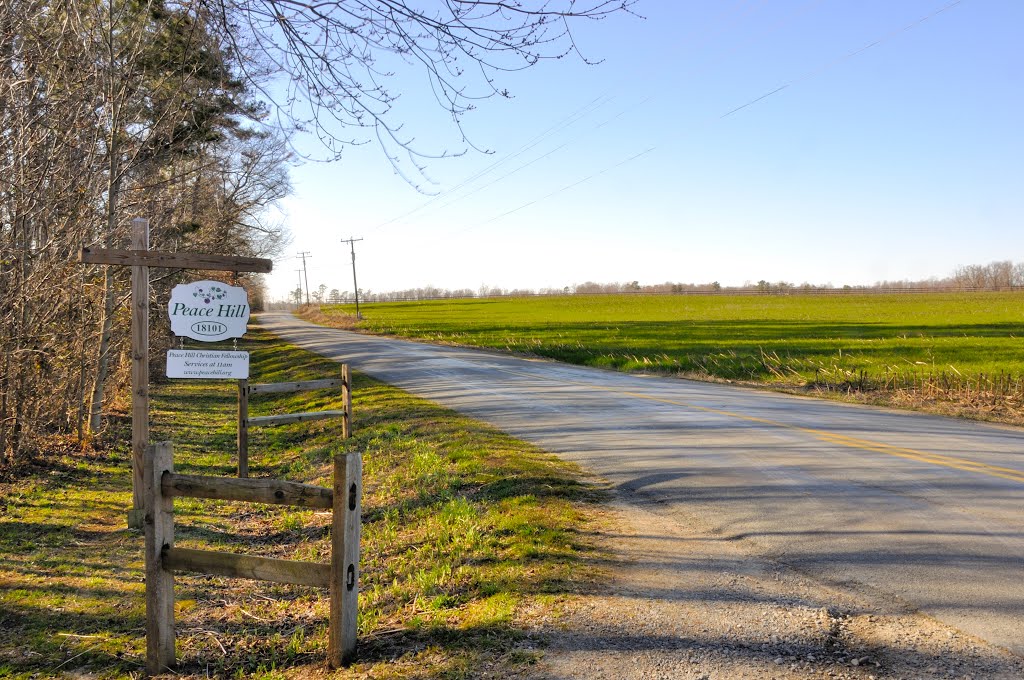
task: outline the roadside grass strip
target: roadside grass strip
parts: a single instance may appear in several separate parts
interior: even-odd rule
[[[332,455],[346,450],[364,452],[364,487],[358,660],[336,677],[409,678],[470,678],[494,668],[506,671],[536,662],[541,644],[530,622],[539,611],[553,617],[563,596],[588,591],[603,579],[607,555],[597,544],[606,492],[581,482],[576,468],[493,429],[360,374],[354,374],[353,438],[342,441],[337,420],[261,428],[250,432],[250,475],[330,486]],[[0,487],[0,677],[29,678],[62,676],[138,677],[145,661],[142,535],[124,527],[130,501],[129,422],[116,417],[110,445],[94,453],[56,452],[21,480]],[[305,677],[325,674],[328,597],[319,589],[218,577],[177,574],[175,589],[178,669],[181,677]],[[316,562],[329,561],[330,512],[179,497],[175,503],[176,545]],[[173,440],[176,471],[188,474],[235,475],[235,386],[222,381],[178,381],[153,388],[153,441]],[[338,377],[339,365],[286,345],[256,330],[239,348],[252,351],[252,381],[275,382]],[[263,396],[251,406],[251,416],[340,408],[340,390]]]

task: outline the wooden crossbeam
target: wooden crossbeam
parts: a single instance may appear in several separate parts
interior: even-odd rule
[[[93,264],[158,267],[221,271],[264,273],[271,273],[273,264],[272,260],[260,258],[180,252],[175,253],[158,251],[81,248],[79,255],[79,262]]]
[[[179,474],[164,472],[161,482],[162,492],[165,496],[172,496],[266,503],[325,509],[333,508],[333,490],[329,488],[274,479],[252,478],[241,479]]]
[[[330,584],[331,572],[331,565],[325,564],[275,559],[231,553],[171,547],[162,551],[162,565],[166,570],[194,572],[283,583],[327,588]]]

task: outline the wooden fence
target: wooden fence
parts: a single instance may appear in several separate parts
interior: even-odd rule
[[[362,479],[362,458],[360,453],[340,454],[334,457],[333,488],[269,479],[240,479],[178,474],[173,470],[173,447],[170,441],[148,447],[144,459],[146,626],[147,648],[146,671],[150,674],[162,673],[175,668],[174,571],[195,572],[328,588],[330,599],[328,660],[332,667],[344,666],[354,657],[356,646]],[[279,504],[333,510],[331,560],[329,564],[311,563],[174,547],[173,499],[177,496]]]
[[[340,379],[325,379],[309,381],[260,384],[250,384],[244,379],[238,381],[237,453],[238,457],[238,478],[247,478],[249,465],[249,428],[257,426],[268,426],[335,418],[342,418],[342,437],[349,438],[351,430],[351,373],[348,364],[342,364]],[[253,417],[248,416],[250,396],[262,394],[278,394],[336,388],[342,388],[343,409]]]

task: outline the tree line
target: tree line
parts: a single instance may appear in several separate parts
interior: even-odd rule
[[[130,248],[130,218],[140,216],[150,219],[152,249],[273,256],[282,244],[286,232],[268,219],[268,208],[288,192],[288,149],[282,136],[262,124],[268,109],[253,96],[252,85],[240,76],[239,53],[227,45],[227,37],[201,8],[138,2],[45,3],[14,0],[0,5],[0,459],[8,464],[37,449],[48,436],[72,434],[83,443],[102,430],[104,407],[118,396],[127,376],[128,269],[77,264],[81,247]],[[168,288],[184,278],[181,271],[152,270],[154,299],[166,299]],[[258,281],[243,278],[240,283],[258,290]]]
[[[468,298],[627,294],[768,294],[874,292],[945,292],[968,291],[1007,291],[1024,289],[1024,262],[998,261],[983,265],[958,266],[953,274],[946,277],[915,280],[880,281],[869,285],[843,285],[802,283],[798,284],[783,280],[772,282],[764,279],[735,286],[724,286],[717,281],[706,283],[667,282],[652,284],[642,284],[638,281],[601,283],[590,281],[560,288],[506,288],[484,285],[475,290],[467,288],[451,289],[428,286],[381,292],[359,289],[359,300],[365,302],[384,302]],[[322,284],[310,295],[313,303],[342,304],[354,301],[353,291],[332,289],[328,292],[326,285]],[[278,308],[303,303],[302,290],[298,288],[289,295],[288,304],[277,303]]]

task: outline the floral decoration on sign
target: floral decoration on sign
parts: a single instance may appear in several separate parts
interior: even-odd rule
[[[227,295],[227,291],[223,288],[216,285],[205,287],[197,287],[193,292],[193,297],[202,299],[205,304],[209,304],[215,300],[223,299]]]

